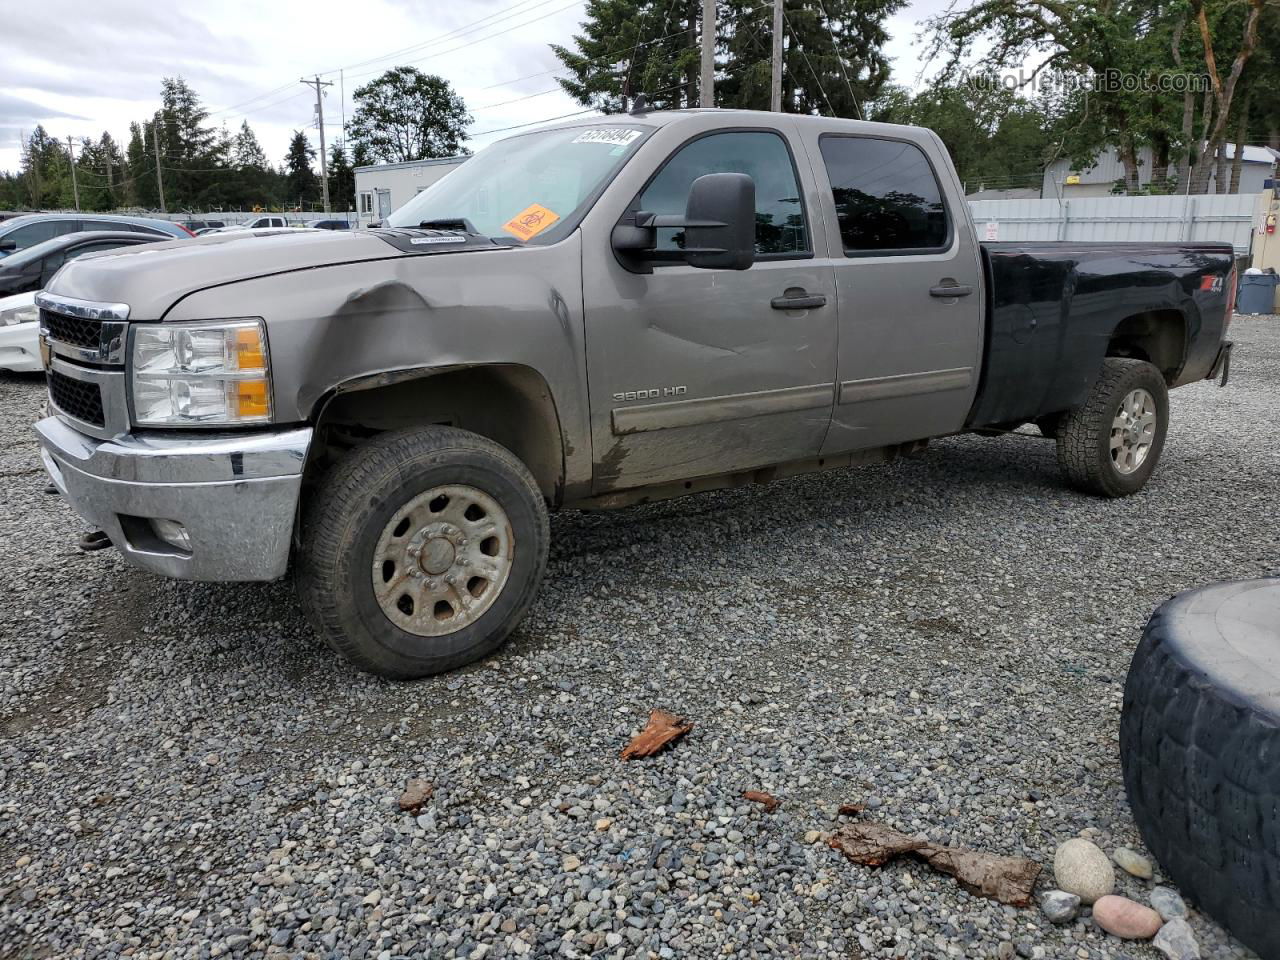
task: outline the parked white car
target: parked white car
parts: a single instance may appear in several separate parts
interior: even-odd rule
[[[38,311],[35,301],[35,292],[27,292],[0,298],[0,370],[23,372],[37,372],[43,369],[40,357]]]

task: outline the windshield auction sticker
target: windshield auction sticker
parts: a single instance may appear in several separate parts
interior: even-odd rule
[[[523,210],[504,225],[503,229],[522,241],[528,241],[551,226],[560,219],[560,216],[542,205],[534,203]]]
[[[627,146],[642,135],[642,131],[633,129],[621,128],[594,128],[585,131],[577,136],[571,143],[590,143],[614,146]]]

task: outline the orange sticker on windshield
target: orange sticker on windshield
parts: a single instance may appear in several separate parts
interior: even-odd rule
[[[521,240],[527,241],[548,228],[560,219],[560,216],[542,205],[536,203],[531,205],[519,213],[504,225],[504,230]]]

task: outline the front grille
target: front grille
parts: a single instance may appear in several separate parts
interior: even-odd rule
[[[51,401],[58,409],[72,417],[94,426],[102,427],[106,424],[100,386],[95,383],[83,382],[64,375],[54,370],[49,370],[47,375]]]
[[[73,317],[42,309],[40,313],[41,322],[48,331],[50,339],[64,343],[91,349],[99,348],[101,334],[101,321]]]

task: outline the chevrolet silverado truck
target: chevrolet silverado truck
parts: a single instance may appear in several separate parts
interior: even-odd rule
[[[135,566],[169,577],[222,581],[273,580],[292,570],[305,615],[330,645],[364,670],[411,679],[463,665],[496,650],[531,606],[547,565],[550,510],[613,507],[893,458],[945,435],[1013,430],[1030,423],[1054,441],[1067,481],[1086,492],[1114,498],[1141,490],[1157,467],[1169,422],[1168,388],[1226,375],[1234,264],[1231,247],[1212,243],[980,243],[943,143],[927,129],[774,113],[692,110],[588,118],[520,134],[490,146],[367,232],[222,233],[193,241],[148,245],[67,264],[38,298],[51,415],[36,426],[46,470],[71,506]]]

